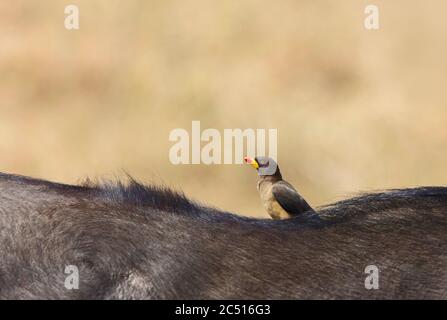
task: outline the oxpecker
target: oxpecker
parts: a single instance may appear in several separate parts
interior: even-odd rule
[[[279,167],[274,159],[267,157],[254,157],[256,158],[245,157],[244,159],[246,163],[257,169],[259,177],[257,188],[260,195],[263,206],[270,216],[274,219],[286,219],[294,217],[304,212],[313,210],[310,206],[291,184],[283,180]]]

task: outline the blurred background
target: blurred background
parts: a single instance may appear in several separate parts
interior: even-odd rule
[[[124,169],[139,180],[164,184],[183,190],[189,196],[207,204],[244,215],[266,217],[256,190],[257,175],[252,168],[242,165],[172,165],[169,160],[169,132],[177,127],[191,131],[191,120],[200,120],[202,128],[278,128],[278,158],[284,178],[296,186],[313,206],[327,204],[359,192],[388,188],[447,184],[447,26],[445,1],[377,0],[372,1],[346,0],[215,1],[197,0],[170,1],[58,0],[24,1],[0,1],[0,171],[33,176],[66,183],[76,183],[86,177],[121,177]],[[373,3],[380,8],[380,30],[372,31],[364,29],[364,7]],[[80,12],[80,30],[66,30],[64,26],[64,7],[70,4],[78,5]]]

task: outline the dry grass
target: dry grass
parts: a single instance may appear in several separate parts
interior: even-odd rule
[[[181,188],[190,196],[215,206],[248,215],[265,216],[255,189],[256,174],[250,168],[238,165],[215,166],[195,165],[174,166],[168,160],[168,133],[175,128],[190,128],[192,120],[201,120],[202,127],[225,128],[279,128],[279,160],[284,175],[315,205],[331,202],[353,192],[402,186],[446,184],[447,180],[447,91],[444,86],[447,75],[447,21],[444,16],[447,8],[445,1],[375,0],[381,10],[381,30],[367,32],[363,27],[363,9],[370,1],[296,1],[145,1],[78,0],[70,2],[79,5],[81,13],[80,31],[66,31],[63,26],[65,2],[53,0],[17,1],[0,3],[0,170],[72,183],[86,176],[94,177],[117,174],[123,169],[142,180],[160,182]]]

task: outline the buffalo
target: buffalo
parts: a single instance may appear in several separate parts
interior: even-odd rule
[[[88,182],[77,186],[61,184],[10,174],[0,174],[0,299],[447,299],[447,187],[422,187],[365,194],[316,209],[287,220],[258,219],[239,216],[200,204],[187,198],[183,194],[161,186],[145,185],[134,180],[97,183]]]

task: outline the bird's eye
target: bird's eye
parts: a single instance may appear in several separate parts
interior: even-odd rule
[[[267,162],[262,162],[260,165],[260,167],[268,167],[269,165],[269,161],[265,161]]]

